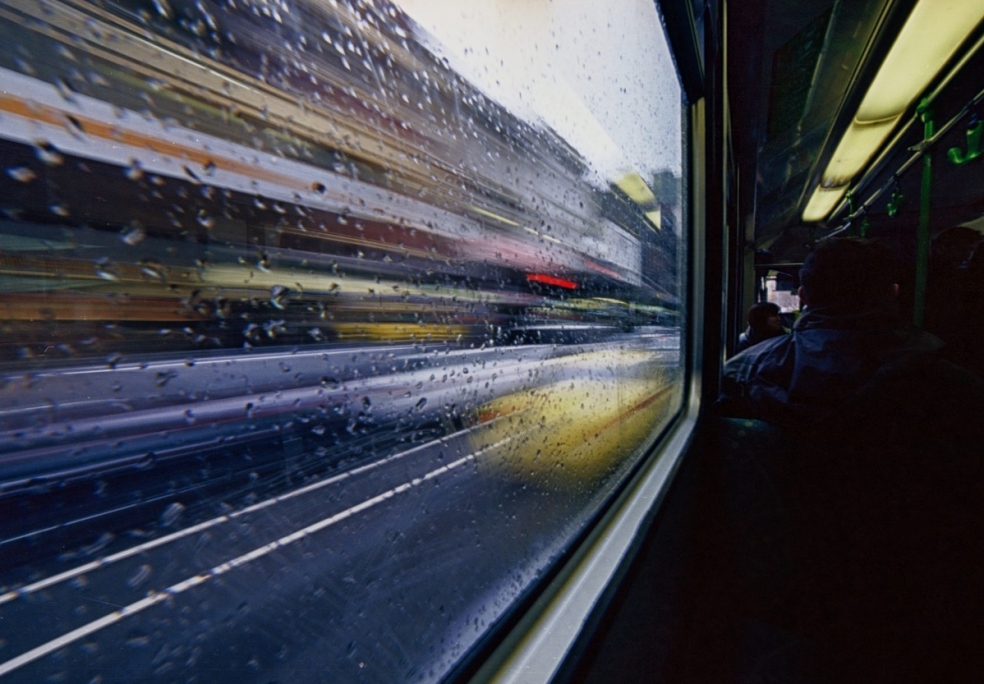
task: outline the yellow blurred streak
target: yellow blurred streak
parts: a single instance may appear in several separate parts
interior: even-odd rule
[[[637,173],[633,172],[624,175],[614,183],[621,190],[634,202],[639,205],[647,205],[655,203],[656,197],[641,177]]]
[[[837,147],[823,175],[822,187],[830,189],[847,185],[865,166],[892,131],[900,116],[888,120],[871,123],[852,122]]]
[[[472,447],[478,451],[486,450],[477,461],[480,469],[500,477],[535,485],[576,489],[602,480],[647,445],[655,427],[661,425],[671,408],[675,385],[653,367],[642,377],[618,378],[613,366],[597,365],[595,377],[564,381],[498,398],[480,406],[475,415],[480,425],[470,436]],[[599,380],[598,375],[610,376]]]
[[[216,112],[236,111],[268,125],[271,130],[282,129],[319,147],[326,142],[350,157],[383,167],[425,187],[432,186],[431,174],[441,179],[453,174],[451,170],[433,162],[425,175],[408,160],[407,143],[399,136],[357,117],[347,116],[329,107],[310,107],[276,87],[219,63],[159,35],[150,37],[145,29],[103,9],[86,4],[55,2],[42,6],[33,0],[0,0],[0,18],[9,21],[23,21],[19,15],[1,10],[5,6],[32,18],[31,30],[48,36],[114,64],[125,74],[132,73],[137,82],[155,80],[167,85],[154,95],[187,104],[192,103],[199,112],[210,106]],[[412,51],[391,40],[339,4],[333,4],[331,12],[342,24],[354,28],[412,73],[427,68]],[[367,90],[359,89],[349,80],[325,70],[318,70],[318,79],[363,101],[377,104],[387,116],[399,117]],[[220,163],[217,157],[196,149],[186,149],[174,156],[188,155],[189,160],[203,164],[211,161],[225,170],[236,161],[226,159]],[[85,122],[86,133],[92,135],[101,122]],[[455,187],[445,183],[442,192],[453,193]],[[156,145],[170,146],[173,141],[157,140]],[[87,30],[80,35],[78,26],[85,26]],[[253,165],[254,174],[263,170]],[[309,190],[306,184],[295,189]]]
[[[835,208],[847,191],[847,185],[828,189],[818,185],[801,217],[804,222],[816,222],[824,220]]]
[[[521,225],[516,222],[492,212],[473,205],[471,205],[467,208],[481,215],[511,226],[517,227]],[[536,234],[536,231],[527,228],[527,230]]]
[[[221,264],[209,266],[201,270],[201,285],[216,287],[243,289],[247,291],[267,290],[277,286],[292,288],[297,287],[307,293],[329,293],[341,295],[353,295],[361,298],[376,297],[416,297],[459,302],[485,302],[506,301],[506,297],[498,293],[436,285],[410,285],[404,281],[385,280],[361,276],[321,273],[306,273],[292,270]]]
[[[656,209],[652,210],[645,213],[646,216],[652,224],[657,230],[662,230],[662,224],[661,209]]]
[[[187,323],[205,318],[204,316],[180,307],[176,299],[128,296],[124,298],[72,293],[67,295],[51,296],[47,294],[28,293],[0,299],[0,320],[7,322],[18,321],[57,321],[172,322]]]
[[[451,341],[468,332],[468,328],[464,326],[452,326],[435,324],[371,323],[351,322],[353,323],[334,323],[329,326],[336,334],[339,340],[346,341],[371,341],[375,342],[384,341],[404,342],[413,341]]]

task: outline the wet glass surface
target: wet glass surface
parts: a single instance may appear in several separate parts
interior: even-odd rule
[[[13,681],[440,681],[528,593],[585,528],[681,405],[685,227],[680,91],[655,9],[647,2],[613,9],[575,2],[457,8],[446,3],[124,0],[116,2],[0,0],[0,625],[0,673]]]

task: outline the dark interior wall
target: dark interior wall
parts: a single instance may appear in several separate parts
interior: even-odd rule
[[[718,518],[709,499],[706,444],[700,437],[686,458],[657,517],[643,541],[638,555],[594,630],[556,681],[566,684],[596,684],[699,681],[708,675],[713,682],[716,673],[726,671],[732,656],[719,647],[727,640],[715,638],[714,633],[724,634],[724,624],[718,625],[725,586],[714,577],[719,577],[719,536],[713,529]]]

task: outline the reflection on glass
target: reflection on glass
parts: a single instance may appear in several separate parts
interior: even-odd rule
[[[32,2],[0,0],[0,291],[0,621],[0,673],[16,681],[122,681],[129,678],[263,681],[438,681],[451,673],[585,528],[680,406],[684,226],[679,89],[654,8],[650,4],[601,10],[590,3],[520,3],[472,21],[447,7],[379,2],[148,0]],[[519,46],[505,39],[507,23],[523,27]]]

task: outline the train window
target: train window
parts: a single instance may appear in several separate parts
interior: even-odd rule
[[[785,314],[793,314],[800,311],[800,302],[798,294],[798,284],[789,274],[772,271],[760,279],[760,295],[760,301],[765,301],[777,304],[780,308],[781,312]]]
[[[686,226],[681,89],[653,3],[476,3],[364,0],[0,0],[0,431],[0,673],[21,681],[223,680],[258,681],[437,681],[447,677],[574,544],[682,406]]]

